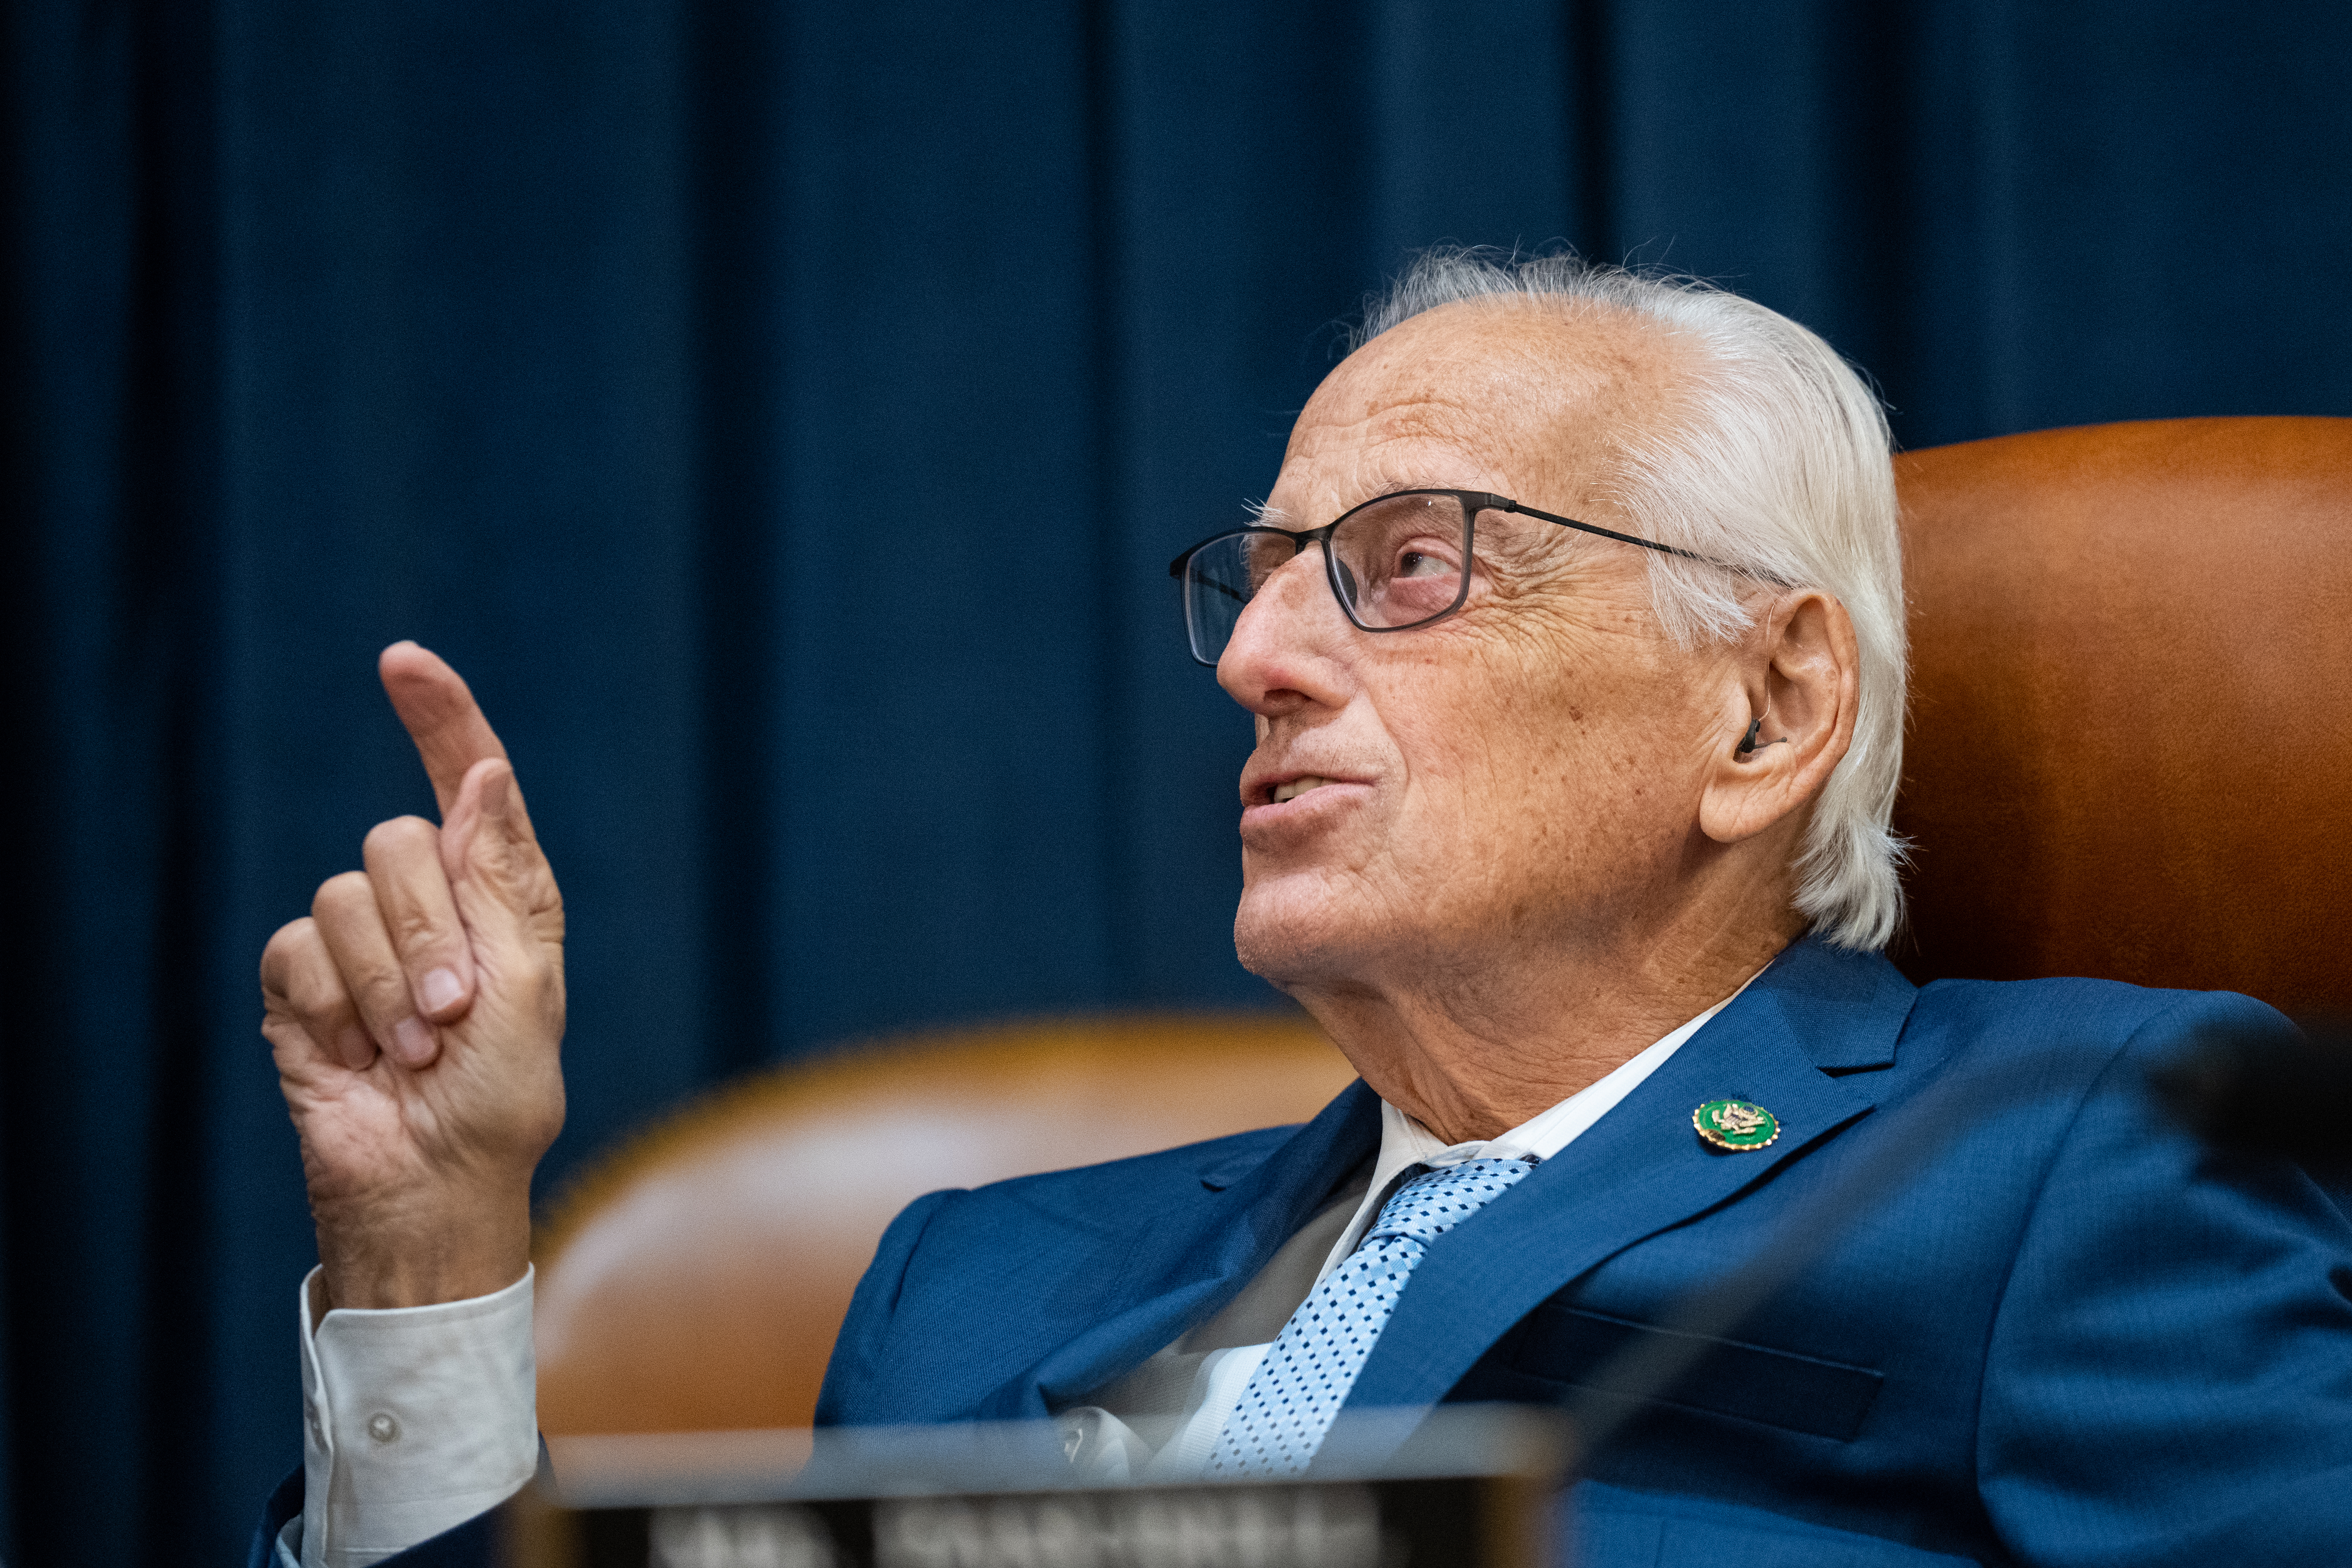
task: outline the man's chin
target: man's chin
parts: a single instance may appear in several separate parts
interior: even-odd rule
[[[1245,889],[1234,925],[1236,954],[1244,968],[1283,989],[1346,978],[1374,960],[1379,933],[1363,929],[1362,909],[1286,879],[1275,886]]]

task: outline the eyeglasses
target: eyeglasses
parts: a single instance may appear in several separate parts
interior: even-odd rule
[[[1272,574],[1314,542],[1322,545],[1330,588],[1351,625],[1366,632],[1394,632],[1423,627],[1454,613],[1466,602],[1477,515],[1484,510],[1514,513],[1677,557],[1704,562],[1691,552],[1529,508],[1504,496],[1464,490],[1418,489],[1395,491],[1360,505],[1323,527],[1296,531],[1265,525],[1245,526],[1195,543],[1170,563],[1170,575],[1181,581],[1186,626],[1194,659],[1213,668],[1218,662],[1244,610]]]

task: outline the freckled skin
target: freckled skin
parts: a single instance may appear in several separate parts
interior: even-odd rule
[[[1244,889],[1235,925],[1241,960],[1306,1005],[1379,1093],[1451,1141],[1495,1135],[1583,1087],[1736,988],[1803,929],[1790,905],[1793,862],[1814,800],[1850,741],[1857,665],[1845,612],[1825,594],[1756,589],[1759,626],[1734,645],[1678,647],[1655,622],[1643,550],[1493,511],[1483,515],[1471,601],[1450,620],[1406,633],[1367,635],[1345,621],[1312,548],[1278,572],[1242,616],[1217,678],[1255,717],[1258,745],[1242,778]],[[1486,489],[1601,526],[1636,532],[1612,497],[1619,437],[1674,420],[1685,381],[1678,346],[1624,317],[1513,301],[1469,301],[1426,313],[1376,339],[1336,368],[1300,416],[1268,505],[1277,526],[1317,527],[1391,483]],[[1342,781],[1275,807],[1268,780],[1303,774]],[[1760,712],[1775,745],[1735,761],[1740,732]]]

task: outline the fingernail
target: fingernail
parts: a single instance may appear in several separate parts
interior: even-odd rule
[[[419,1018],[412,1016],[397,1022],[393,1030],[395,1052],[404,1066],[417,1067],[426,1064],[434,1055],[435,1038],[431,1026]]]
[[[423,978],[420,987],[422,1003],[428,1013],[439,1013],[460,1000],[464,994],[464,989],[458,978],[450,968],[439,967],[430,970]]]

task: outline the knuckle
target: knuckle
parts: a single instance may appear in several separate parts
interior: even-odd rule
[[[549,1001],[561,999],[563,988],[562,968],[543,952],[534,952],[519,963],[515,971],[516,994],[532,1004],[542,1006]]]
[[[313,921],[307,918],[290,922],[273,935],[264,951],[261,976],[266,1014],[304,1021],[330,1019],[351,1005],[341,979]]]
[[[413,905],[404,904],[385,915],[387,930],[397,950],[405,955],[415,956],[431,952],[449,945],[455,935],[435,911]]]
[[[275,977],[275,998],[282,1001],[284,1010],[299,1018],[316,1019],[330,1016],[348,1005],[348,996],[332,962],[316,943],[306,942],[289,955],[285,966]]]
[[[342,976],[362,1014],[375,1022],[395,1021],[414,1012],[406,978],[398,968],[383,963],[369,962],[356,964]]]
[[[277,930],[264,944],[259,965],[260,980],[266,994],[283,994],[287,978],[304,952],[317,944],[316,921],[307,915],[288,922]]]
[[[286,994],[289,1009],[298,1017],[315,1020],[329,1019],[348,1010],[351,999],[331,967],[323,965],[305,965],[292,976]]]
[[[313,918],[322,920],[331,918],[336,913],[373,902],[373,886],[366,871],[352,870],[339,874],[321,883],[314,895],[312,905]]]
[[[438,829],[432,824],[416,816],[404,816],[380,822],[370,829],[363,841],[363,856],[371,865],[380,858],[424,849],[437,849]]]

